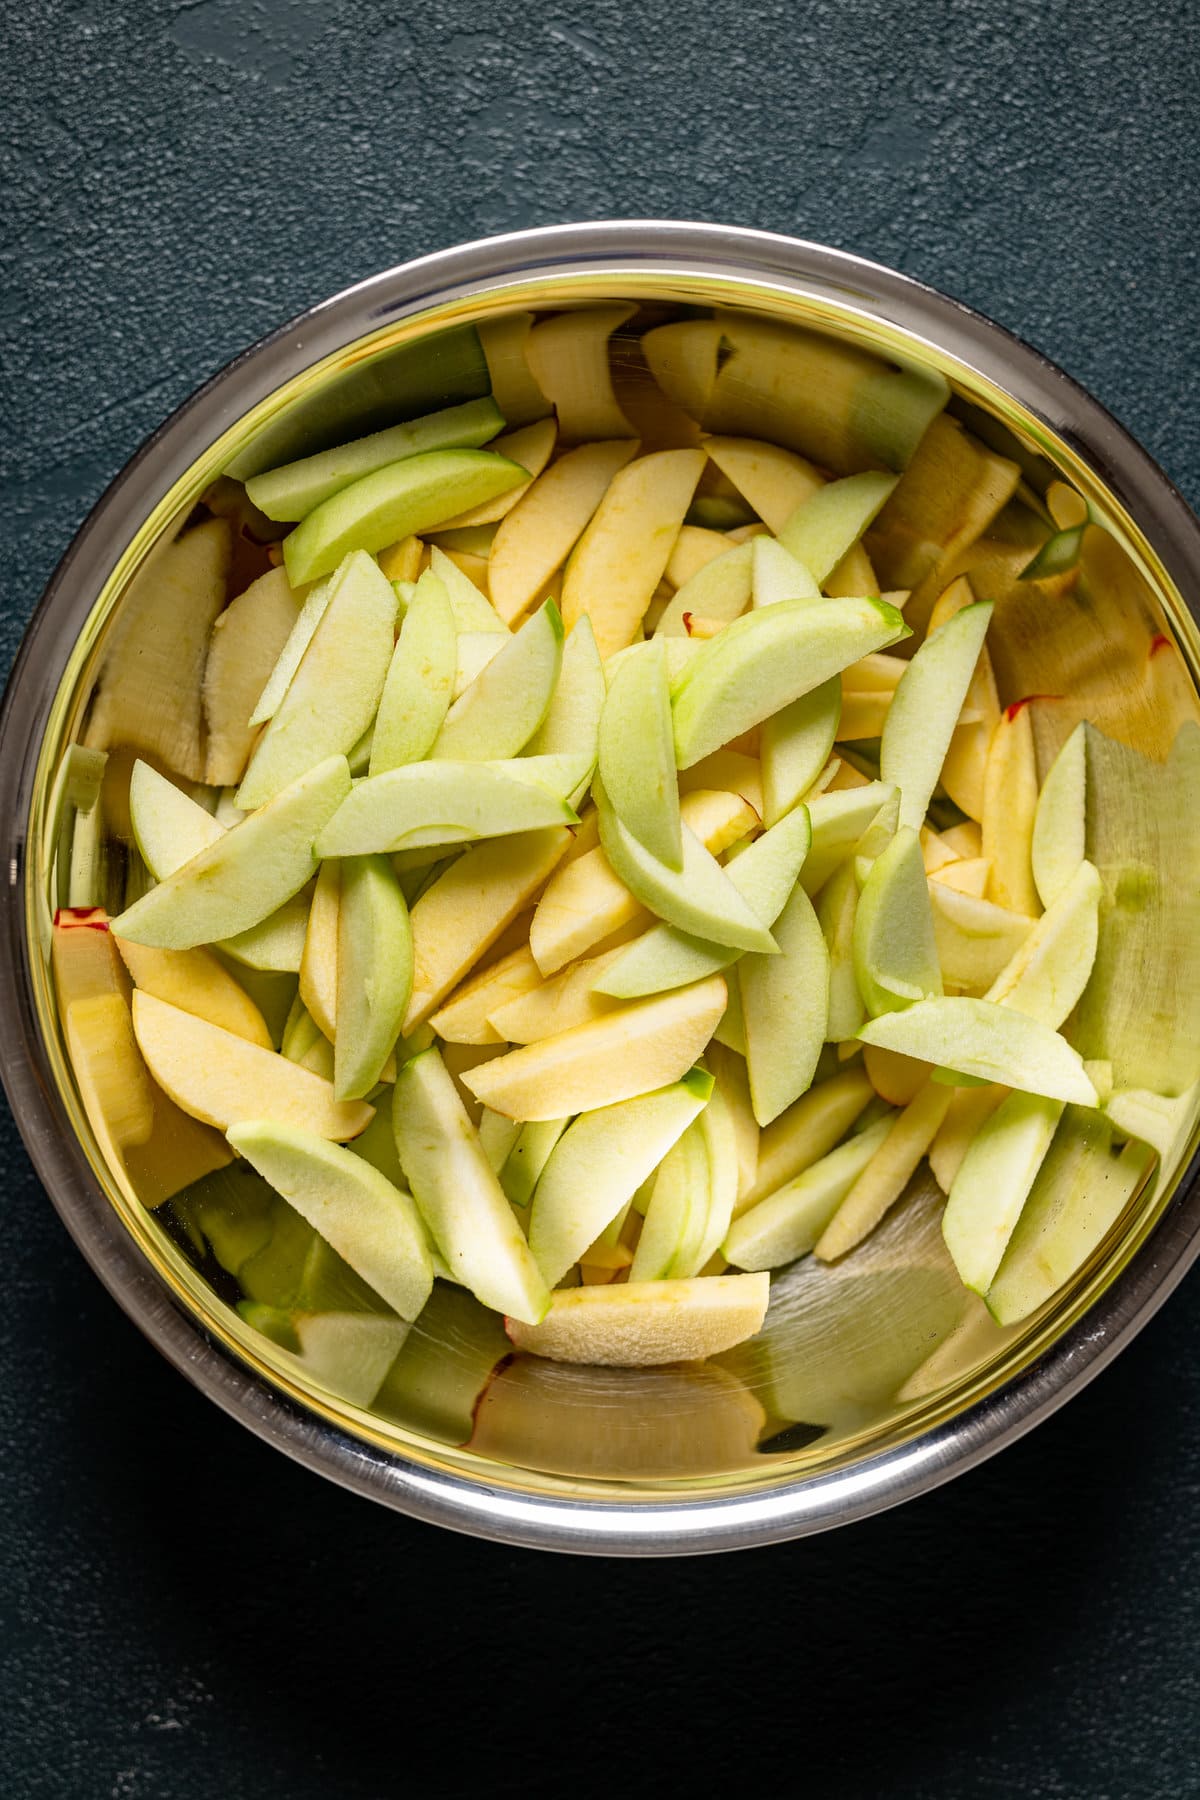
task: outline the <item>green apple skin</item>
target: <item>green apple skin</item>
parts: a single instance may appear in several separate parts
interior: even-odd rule
[[[747,1064],[754,1114],[760,1126],[768,1125],[810,1086],[826,1034],[829,999],[829,954],[812,904],[802,886],[797,885],[773,927],[780,954],[774,957],[746,956],[737,967],[744,1022]]]
[[[672,698],[677,765],[685,769],[825,682],[868,653],[885,648],[911,634],[900,613],[886,601],[841,599],[818,604],[802,600],[784,601],[746,614],[700,647],[675,684]]]
[[[810,1252],[841,1203],[889,1134],[895,1114],[889,1114],[831,1151],[744,1212],[731,1224],[721,1249],[728,1262],[747,1271],[779,1268]]]
[[[1099,1100],[1078,1053],[1057,1033],[1040,1022],[995,1003],[964,997],[922,1000],[900,1012],[888,1012],[869,1022],[858,1034],[861,1039],[969,1076],[1050,1098],[1094,1108]]]
[[[972,1141],[952,1183],[942,1223],[944,1240],[964,1286],[986,1296],[1063,1114],[1063,1102],[1014,1091],[984,1123]]]
[[[588,765],[582,757],[518,758],[498,763],[430,762],[404,765],[358,783],[319,838],[317,848],[321,857],[413,850],[510,835],[560,824],[578,824],[578,817],[563,796],[588,775]]]
[[[431,451],[481,447],[503,429],[506,421],[490,395],[424,416],[255,475],[246,481],[246,492],[252,503],[272,521],[297,522],[353,482],[413,455]]]
[[[424,1231],[412,1199],[362,1158],[307,1131],[266,1120],[237,1123],[226,1132],[230,1143],[403,1319],[411,1320],[421,1312],[433,1286],[432,1264]]]
[[[1048,909],[1068,883],[1086,855],[1086,780],[1087,748],[1085,727],[1081,722],[1067,738],[1045,778],[1038,799],[1032,841],[1032,862],[1034,879],[1043,907]]]
[[[624,826],[649,854],[673,870],[682,870],[683,849],[665,643],[661,638],[633,648],[609,687],[601,716],[598,749],[599,772],[608,801]]]
[[[841,716],[842,697],[840,676],[833,677],[762,722],[761,733],[761,757],[765,824],[774,825],[803,798],[822,771],[833,748]]]
[[[426,571],[417,583],[405,615],[387,673],[371,738],[369,772],[372,776],[425,759],[438,735],[451,701],[457,664],[457,633],[446,587],[432,571]]]
[[[539,728],[548,709],[560,671],[563,639],[562,621],[557,606],[549,599],[502,647],[449,710],[430,754],[435,758],[482,762],[516,757]]]
[[[281,794],[226,833],[130,907],[112,925],[118,935],[160,948],[181,949],[229,938],[256,925],[299,892],[317,870],[314,841],[351,789],[346,758],[337,755],[308,771]]]
[[[897,833],[872,864],[857,903],[853,936],[854,968],[859,990],[871,1015],[896,1010],[918,1000],[938,997],[943,993],[928,885],[918,833],[907,826]]]
[[[407,907],[395,872],[386,856],[350,857],[342,863],[338,921],[338,965],[334,1087],[337,1099],[363,1099],[378,1083],[381,1072],[396,1043],[411,994],[413,967],[413,942]]]
[[[410,535],[424,533],[460,513],[495,498],[528,479],[528,472],[515,463],[481,449],[431,451],[389,464],[345,487],[315,508],[284,540],[283,553],[290,583],[295,588],[332,572],[347,554],[357,550],[374,553]]]
[[[782,545],[809,570],[817,583],[824,582],[882,509],[897,484],[897,476],[864,471],[828,484],[801,502],[778,534]]]
[[[393,1095],[393,1124],[399,1156],[418,1207],[449,1270],[485,1305],[530,1324],[538,1322],[549,1308],[550,1294],[496,1175],[488,1162],[438,1050],[432,1047],[411,1059],[399,1072]]]
[[[900,825],[921,829],[984,642],[993,609],[992,601],[984,601],[965,607],[926,639],[909,663],[895,691],[881,735],[880,770],[882,778],[901,789]]]

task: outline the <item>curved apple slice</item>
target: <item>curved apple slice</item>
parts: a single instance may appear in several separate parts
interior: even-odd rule
[[[752,541],[752,563],[753,605],[757,608],[787,600],[807,600],[818,603],[822,598],[819,585],[807,567],[779,540],[764,536]]]
[[[213,625],[203,679],[203,708],[206,727],[205,780],[211,786],[233,786],[242,780],[257,735],[249,718],[296,624],[302,603],[290,587],[283,568],[273,568],[253,582],[219,614]]]
[[[673,869],[682,869],[683,850],[665,647],[662,640],[653,640],[634,649],[615,675],[604,702],[599,728],[598,767],[605,794],[618,818],[648,854]]]
[[[554,1120],[530,1122],[517,1127],[515,1139],[511,1145],[498,1172],[501,1185],[513,1205],[527,1206],[532,1198],[552,1152],[571,1122],[570,1116]]]
[[[792,1262],[811,1251],[846,1196],[886,1140],[894,1120],[889,1115],[824,1155],[740,1214],[726,1235],[721,1251],[728,1262],[743,1270],[769,1270]]]
[[[563,643],[559,675],[548,709],[537,731],[526,747],[526,755],[579,754],[595,761],[598,751],[600,721],[606,695],[605,677],[589,618],[585,615],[576,624]]]
[[[654,636],[677,640],[687,636],[686,616],[693,615],[727,623],[743,614],[750,602],[752,591],[752,544],[738,543],[704,565],[682,584],[664,609],[654,629]]]
[[[526,1326],[516,1319],[507,1319],[504,1325],[514,1346],[552,1360],[616,1366],[638,1366],[699,1360],[728,1350],[761,1330],[769,1298],[769,1278],[762,1273],[678,1281],[643,1282],[560,1290],[553,1294],[549,1310],[538,1326]]]
[[[321,863],[308,913],[304,944],[299,971],[299,998],[325,1037],[332,1043],[336,1035],[338,968],[338,921],[341,881],[341,865],[336,859]]]
[[[269,721],[278,709],[332,598],[332,582],[324,579],[309,588],[294,624],[267,678],[253,710],[248,716],[248,726],[256,727]]]
[[[942,1222],[943,1238],[964,1286],[982,1295],[989,1289],[1064,1110],[1062,1102],[1020,1092],[1010,1094],[980,1128],[955,1174]]]
[[[856,1064],[813,1086],[759,1135],[754,1177],[743,1185],[737,1205],[739,1215],[780,1189],[835,1148],[872,1099],[872,1086],[862,1067]]]
[[[779,952],[776,956],[747,955],[737,967],[743,1013],[748,1073],[755,1116],[760,1126],[768,1125],[810,1086],[826,1033],[829,1005],[829,954],[811,900],[798,884],[775,922],[774,932]]]
[[[983,998],[1010,1007],[1057,1030],[1070,1015],[1088,983],[1096,958],[1103,883],[1095,866],[1084,860],[1031,931],[1020,948]]]
[[[364,1098],[377,1083],[396,1043],[411,993],[413,965],[412,933],[409,916],[396,874],[386,856],[348,857],[342,865],[338,920],[337,985],[334,1088],[339,1100]]]
[[[823,583],[870,525],[896,487],[898,476],[864,471],[830,483],[801,501],[779,532],[779,542],[804,566],[819,585]]]
[[[964,608],[928,637],[913,656],[895,691],[881,737],[880,776],[902,789],[900,824],[920,830],[972,679],[992,613],[992,603],[985,601]]]
[[[929,889],[939,961],[945,984],[982,993],[999,977],[1031,932],[1036,921],[985,900],[980,900],[932,879]]]
[[[513,634],[451,707],[429,754],[435,758],[482,762],[515,757],[540,727],[552,698],[561,663],[563,628],[558,608],[549,600]]]
[[[583,445],[566,453],[542,474],[498,526],[489,560],[489,595],[501,619],[509,624],[545,594],[548,585],[564,562],[603,499],[615,475],[637,454],[637,441],[617,440]]]
[[[989,879],[989,898],[1014,910],[1036,917],[1040,903],[1033,875],[1031,847],[1038,800],[1037,766],[1030,707],[1024,702],[1005,708],[993,733],[985,766],[982,826],[982,855],[993,863]]]
[[[459,642],[446,585],[429,570],[419,579],[406,612],[385,679],[372,737],[369,768],[371,776],[421,760],[428,754],[441,729],[453,693]]]
[[[523,833],[559,824],[578,823],[577,816],[563,797],[589,774],[588,759],[574,756],[511,759],[503,762],[443,761],[406,764],[358,783],[319,836],[317,850],[321,858],[412,850]]]
[[[814,466],[794,452],[760,439],[713,436],[704,441],[703,448],[710,459],[742,495],[770,532],[778,533],[800,506],[823,487],[823,478]]]
[[[1027,1092],[1091,1107],[1098,1105],[1097,1093],[1077,1052],[1058,1033],[1037,1020],[986,1000],[958,997],[922,1000],[902,1011],[882,1014],[861,1029],[860,1038],[960,1073]]]
[[[907,1006],[910,1002],[940,996],[942,988],[929,893],[920,843],[916,831],[904,827],[874,861],[858,899],[853,927],[853,958],[858,987],[868,1011],[875,1015]]]
[[[214,954],[203,948],[175,951],[152,948],[114,937],[112,938],[137,988],[265,1048],[273,1048],[272,1039],[260,1010]]]
[[[860,785],[821,793],[807,803],[812,830],[812,843],[799,877],[807,893],[815,895],[839,866],[854,852],[861,839],[885,806],[898,805],[898,791],[892,784],[881,782],[864,783]]]
[[[696,1124],[684,1132],[662,1160],[650,1189],[644,1219],[628,1278],[635,1283],[669,1279],[676,1261],[687,1257],[689,1242],[693,1249],[698,1246],[708,1212],[710,1172],[705,1142]]]
[[[1032,872],[1041,902],[1047,909],[1065,888],[1086,856],[1086,808],[1087,742],[1085,725],[1079,724],[1065,741],[1046,777],[1038,799],[1031,841]]]
[[[824,769],[840,729],[843,700],[840,676],[834,676],[762,722],[760,748],[765,823],[774,825],[804,798]]]
[[[904,1110],[885,1121],[889,1128],[814,1245],[814,1253],[820,1261],[832,1261],[846,1254],[873,1231],[893,1205],[899,1200],[945,1118],[953,1091],[929,1080]],[[903,1014],[888,1014],[887,1018],[899,1018]]]
[[[595,784],[602,847],[612,869],[637,900],[664,921],[690,933],[736,948],[771,954],[776,948],[774,939],[749,904],[689,827],[682,827],[683,863],[678,873],[654,857],[639,844],[612,809],[602,788]]]

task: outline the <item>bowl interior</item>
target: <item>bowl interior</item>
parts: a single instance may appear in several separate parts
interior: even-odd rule
[[[61,769],[66,746],[85,739],[98,670],[132,595],[144,592],[164,547],[207,512],[229,511],[235,491],[227,480],[508,383],[523,340],[521,317],[613,302],[626,308],[613,340],[617,398],[648,449],[694,440],[684,376],[669,398],[648,367],[644,334],[668,323],[716,324],[719,389],[694,401],[704,431],[779,443],[836,472],[912,453],[889,410],[900,385],[918,394],[933,374],[951,384],[936,460],[926,468],[911,508],[890,508],[866,541],[883,589],[912,591],[907,617],[919,626],[948,581],[962,573],[997,607],[989,640],[1002,704],[1029,699],[1042,774],[1081,717],[1161,763],[1183,722],[1199,720],[1196,629],[1153,549],[1102,479],[1048,424],[979,372],[855,303],[723,278],[630,271],[619,276],[531,274],[481,293],[454,295],[374,326],[285,383],[206,442],[123,544],[63,674],[42,748],[29,839],[27,894],[37,1007],[64,1102],[121,1229],[132,1235],[172,1293],[217,1343],[315,1415],[427,1469],[453,1469],[517,1491],[645,1500],[669,1494],[741,1494],[844,1467],[928,1432],[1024,1370],[1111,1285],[1163,1211],[1194,1134],[1194,1114],[1182,1119],[1170,1155],[1067,1284],[1030,1319],[1004,1330],[958,1281],[941,1240],[942,1194],[924,1162],[885,1224],[847,1259],[827,1267],[807,1257],[775,1277],[767,1326],[756,1340],[706,1363],[637,1371],[570,1367],[512,1354],[498,1319],[446,1282],[411,1329],[398,1322],[246,1166],[222,1160],[208,1132],[160,1120],[146,1143],[122,1149],[72,1079],[48,958],[50,911],[91,879],[117,911],[134,869],[126,790],[136,742],[110,753],[90,846],[64,852]],[[1161,1086],[1162,1051],[1130,997],[1117,1034],[1121,1086]],[[749,515],[736,488],[714,473],[707,485],[707,528],[732,530]],[[270,549],[237,519],[233,594],[269,566]],[[1127,985],[1153,987],[1172,945],[1142,940]],[[258,981],[263,1008],[286,1013],[295,978],[271,973]],[[302,1338],[258,1328],[304,1291]],[[1177,1036],[1198,980],[1192,966],[1176,972]],[[1052,538],[1058,548],[1031,571],[1030,563]],[[741,354],[748,323],[761,349]]]

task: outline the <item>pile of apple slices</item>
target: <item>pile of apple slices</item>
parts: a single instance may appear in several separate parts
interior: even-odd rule
[[[897,491],[897,477],[868,472],[828,481],[803,458],[770,445],[717,437],[641,455],[627,437],[561,448],[553,418],[508,433],[493,401],[479,401],[287,466],[247,484],[254,505],[289,523],[281,562],[217,615],[188,706],[204,710],[207,785],[186,787],[154,765],[194,774],[166,727],[179,696],[166,691],[151,741],[126,727],[134,697],[115,664],[102,677],[88,743],[145,745],[128,797],[146,888],[111,925],[134,985],[131,1028],[153,1083],[184,1113],[218,1130],[399,1315],[412,1321],[440,1275],[505,1315],[514,1343],[555,1359],[632,1364],[711,1356],[762,1327],[770,1271],[805,1255],[844,1257],[880,1222],[926,1156],[948,1195],[944,1236],[963,1278],[1005,1323],[1037,1308],[1088,1254],[1146,1176],[1153,1156],[1111,1120],[1097,1139],[1106,1076],[1062,1035],[1094,968],[1103,882],[1085,852],[1084,731],[1071,738],[1040,791],[1028,709],[1000,710],[985,641],[992,610],[960,579],[945,591],[914,654],[900,594],[881,597],[861,537]],[[727,533],[687,522],[711,468],[751,496],[759,518]],[[241,967],[295,971],[298,990],[280,1042],[234,977]],[[878,738],[877,780],[841,751]],[[376,1109],[389,1111],[395,1153],[377,1154]],[[931,802],[956,798],[960,823],[934,827]]]

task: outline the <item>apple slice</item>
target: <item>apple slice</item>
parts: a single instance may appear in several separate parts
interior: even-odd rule
[[[1039,901],[1032,868],[1032,838],[1038,801],[1037,763],[1029,705],[1020,703],[1005,708],[992,736],[985,770],[982,827],[982,854],[992,862],[988,897],[999,904],[1034,917],[1039,911]]]
[[[603,671],[589,617],[584,615],[563,642],[559,675],[547,710],[540,726],[525,748],[528,756],[575,754],[588,757],[593,764],[598,756],[600,720],[607,690]],[[570,798],[574,806],[583,795],[577,790]]]
[[[359,552],[340,565],[332,584],[329,604],[283,699],[258,744],[236,797],[236,805],[248,811],[259,807],[327,757],[346,754],[366,730],[376,712],[392,656],[396,606],[393,590],[371,558]]]
[[[807,803],[812,833],[810,849],[801,872],[801,882],[811,897],[818,893],[838,867],[854,853],[862,837],[879,816],[883,808],[888,807],[887,822],[891,826],[893,808],[898,816],[898,791],[893,785],[882,782],[863,783],[857,786],[824,792]]]
[[[430,1048],[410,1060],[399,1072],[394,1090],[393,1123],[399,1156],[417,1205],[453,1277],[468,1287],[482,1303],[532,1324],[542,1318],[549,1302],[548,1292],[496,1175],[488,1163],[451,1078],[436,1049]]]
[[[986,1000],[1006,1005],[1057,1030],[1063,1025],[1083,993],[1095,964],[1103,883],[1093,864],[1084,861],[1025,939],[1020,948],[984,996]]]
[[[1031,841],[1032,873],[1042,905],[1048,909],[1076,873],[1086,854],[1086,802],[1087,748],[1085,727],[1081,722],[1066,740],[1047,775],[1038,798]]]
[[[374,1110],[361,1101],[338,1102],[331,1084],[283,1057],[142,992],[133,996],[133,1022],[138,1044],[154,1079],[186,1113],[224,1131],[239,1121],[266,1118],[340,1141],[356,1136],[370,1121]]]
[[[670,587],[677,590],[710,563],[730,549],[730,540],[723,532],[686,524],[681,528],[671,552],[664,574],[664,581]]]
[[[516,916],[526,908],[568,848],[572,833],[561,825],[514,837],[483,841],[456,859],[418,898],[411,913],[414,949],[413,989],[403,1027],[406,1036],[429,1015],[486,952]]]
[[[686,618],[691,615],[727,622],[740,616],[750,603],[752,594],[752,545],[746,543],[735,545],[707,564],[682,585],[664,609],[654,628],[654,637],[684,638],[687,634]]]
[[[762,785],[765,823],[774,825],[796,806],[811,789],[826,764],[839,730],[842,711],[842,695],[840,679],[835,675],[764,721],[761,732]]]
[[[931,1170],[942,1192],[948,1196],[959,1168],[976,1136],[1007,1095],[1008,1090],[998,1085],[988,1084],[957,1089],[954,1093],[945,1119],[929,1148],[928,1157]]]
[[[744,1021],[747,1064],[755,1117],[761,1127],[770,1123],[810,1086],[826,1033],[829,999],[829,954],[811,902],[798,884],[773,926],[780,954],[770,957],[754,955],[743,958],[737,969]]]
[[[481,588],[463,570],[459,553],[449,554],[435,544],[429,548],[429,570],[446,588],[456,629],[461,639],[476,634],[493,634],[504,644],[510,632]]]
[[[885,602],[866,599],[813,602],[798,600],[779,602],[735,620],[715,639],[701,645],[674,688],[673,705],[677,765],[684,769],[818,686],[870,651],[879,649],[909,635],[901,615]]]
[[[767,1270],[789,1264],[812,1250],[848,1193],[880,1150],[892,1129],[893,1118],[885,1117],[822,1156],[753,1205],[743,1209],[726,1234],[721,1251],[730,1264],[745,1270]]]
[[[327,579],[313,585],[308,589],[295,622],[268,676],[247,722],[250,727],[258,727],[273,718],[328,607],[332,596],[332,581]]]
[[[827,484],[801,501],[778,532],[781,545],[804,566],[818,584],[822,584],[875,518],[897,485],[897,476],[864,471]]]
[[[446,586],[429,570],[419,580],[406,612],[383,687],[371,743],[369,772],[373,776],[426,758],[441,729],[453,692],[458,654],[457,632]]]
[[[412,935],[407,908],[395,873],[385,856],[348,857],[342,864],[338,925],[338,966],[334,1088],[339,1100],[362,1099],[374,1088],[397,1041],[411,991],[413,963]]]
[[[376,552],[410,534],[420,534],[472,507],[478,506],[526,480],[529,472],[506,459],[476,448],[423,452],[382,467],[348,485],[314,508],[284,541],[284,563],[293,587],[331,573],[350,552]]]
[[[526,362],[538,386],[554,406],[564,441],[580,442],[592,439],[630,439],[637,435],[620,408],[613,389],[608,340],[633,314],[637,307],[624,302],[611,305],[563,312],[534,324],[525,345]]]
[[[672,1085],[586,1113],[569,1126],[551,1153],[537,1185],[530,1218],[529,1245],[548,1286],[555,1286],[635,1193],[703,1109],[712,1090],[712,1076],[696,1068]]]
[[[930,879],[976,899],[984,899],[988,885],[992,866],[989,859],[980,857],[972,859],[956,859],[940,866],[931,873]]]
[[[557,421],[550,416],[491,439],[489,449],[528,470],[528,480],[492,500],[457,515],[440,528],[443,544],[451,531],[459,533],[498,523],[524,495],[549,462],[558,441]]]
[[[991,1285],[1039,1169],[1050,1146],[1064,1109],[1062,1102],[1019,1092],[1010,1094],[982,1126],[965,1155],[952,1184],[942,1226],[945,1242],[964,1286],[984,1296]]]
[[[866,1024],[859,1038],[961,1073],[1053,1099],[1096,1107],[1098,1096],[1079,1055],[1056,1031],[1008,1007],[973,998],[955,997],[920,1001],[900,1012],[886,1013]]]
[[[528,364],[527,350],[530,333],[536,316],[530,311],[514,311],[500,316],[481,320],[476,327],[487,364],[493,398],[508,425],[518,427],[543,418],[551,412],[551,405],[534,378]]]
[[[677,927],[659,923],[608,960],[593,982],[594,991],[619,998],[631,998],[684,985],[731,966],[738,953],[723,945],[683,932]],[[800,807],[726,864],[727,877],[766,927],[771,927],[792,891],[811,839],[807,810]]]
[[[739,1130],[732,1108],[721,1091],[716,1086],[698,1122],[707,1155],[708,1170],[706,1215],[699,1243],[693,1249],[689,1244],[690,1260],[682,1251],[672,1266],[673,1277],[686,1278],[703,1273],[718,1255],[732,1219],[741,1182],[741,1164],[739,1150]]]
[[[683,850],[670,701],[664,642],[654,640],[636,649],[617,672],[607,692],[600,721],[598,752],[599,776],[610,805],[624,827],[650,856],[678,871],[683,867]]]
[[[818,920],[829,955],[828,1005],[825,1036],[828,1041],[840,1044],[854,1038],[867,1016],[855,970],[853,949],[859,890],[854,864],[849,861],[840,867],[823,887],[816,903]]]
[[[114,943],[137,988],[266,1049],[273,1049],[272,1040],[261,1011],[211,951],[200,948],[176,951],[149,948],[113,936]]]
[[[631,642],[661,577],[705,463],[703,451],[687,449],[655,452],[618,471],[572,553],[563,578],[562,615],[569,629],[585,611],[590,616],[602,660]]]
[[[248,969],[278,973],[299,973],[307,934],[309,903],[307,891],[300,891],[258,924],[218,942],[216,948]]]
[[[508,1053],[465,1073],[464,1084],[483,1104],[510,1117],[536,1120],[595,1110],[679,1081],[705,1048],[728,998],[723,978],[716,976],[687,988],[617,1008],[605,1016]]]
[[[932,1073],[930,1064],[871,1045],[864,1045],[862,1053],[863,1067],[877,1095],[889,1105],[904,1107],[911,1101]]]
[[[130,1147],[145,1144],[153,1132],[155,1115],[154,1094],[131,1024],[129,1005],[122,993],[115,991],[91,993],[69,1001],[64,1012],[64,1031],[71,1068],[88,1121],[114,1174],[119,1174],[124,1166],[123,1152]]]
[[[257,730],[249,723],[251,714],[297,622],[301,604],[280,567],[260,576],[219,615],[213,625],[203,679],[203,706],[206,729],[205,781],[212,786],[231,786],[240,782],[254,745]]]
[[[744,497],[752,509],[772,533],[778,533],[801,504],[823,488],[823,478],[811,463],[791,451],[760,439],[712,436],[705,439],[703,447],[708,457]]]
[[[736,1210],[738,1216],[786,1185],[826,1155],[842,1139],[873,1098],[871,1085],[860,1065],[852,1066],[813,1086],[759,1134],[754,1177],[741,1183]]]
[[[341,864],[335,860],[321,864],[309,909],[303,950],[299,971],[299,998],[326,1038],[332,1043],[335,1037],[338,990],[338,920],[341,883]]]
[[[509,1040],[489,1022],[493,1011],[502,1011],[507,1003],[542,986],[542,976],[526,944],[501,958],[462,985],[444,1006],[431,1016],[430,1024],[439,1037],[450,1042],[468,1044],[499,1044]]]
[[[140,760],[134,763],[129,786],[130,819],[135,843],[149,871],[161,882],[202,851],[222,841],[227,831],[208,811],[150,765]]]
[[[726,749],[715,752],[678,776],[681,796],[697,789],[723,789],[741,796],[761,819],[764,810],[761,765],[758,758],[739,751]]]
[[[557,756],[490,762],[427,762],[408,764],[358,783],[318,838],[318,854],[327,857],[416,850],[529,832],[557,824],[577,823],[577,816],[563,797],[589,774],[589,765],[583,757]]]
[[[642,352],[656,382],[670,401],[699,422],[704,417],[716,378],[722,332],[722,326],[715,320],[693,319],[654,328],[641,338]]]
[[[130,907],[113,925],[121,936],[161,948],[182,949],[231,937],[259,923],[297,893],[317,870],[313,841],[349,791],[350,780],[345,757],[332,757],[303,775],[278,796],[198,854]]]
[[[895,783],[902,791],[900,823],[918,830],[923,822],[981,652],[992,611],[992,602],[980,602],[962,609],[926,639],[913,657],[894,694],[881,738],[880,767],[882,778]]]
[[[519,1139],[524,1128],[518,1121],[509,1120],[502,1115],[483,1107],[477,1129],[481,1148],[491,1168],[498,1174],[503,1168],[511,1151]]]
[[[963,893],[931,880],[929,890],[939,962],[944,982],[949,986],[984,993],[1009,964],[1033,929],[1034,920]]]
[[[913,1002],[940,996],[943,991],[927,880],[917,831],[904,827],[874,861],[858,899],[853,930],[853,958],[858,987],[868,1011],[874,1015],[902,1008]]]
[[[612,1010],[612,1002],[595,991],[595,985],[622,950],[614,949],[601,955],[572,964],[536,987],[512,998],[497,1007],[489,1016],[499,1040],[516,1044],[532,1043],[600,1017]]]
[[[903,1193],[941,1125],[950,1104],[951,1091],[930,1080],[903,1111],[887,1120],[888,1129],[813,1246],[817,1259],[828,1262],[845,1255],[871,1233]],[[887,1020],[907,1018],[907,1012],[884,1015]],[[939,1005],[945,1002],[927,1002],[923,1005]]]
[[[557,1291],[542,1322],[531,1328],[514,1319],[506,1320],[506,1329],[515,1347],[555,1361],[617,1366],[637,1366],[698,1360],[724,1352],[761,1330],[769,1298],[769,1279],[765,1274],[585,1287]]]
[[[529,1204],[552,1152],[571,1122],[569,1116],[556,1120],[531,1122],[518,1127],[516,1136],[499,1171],[500,1183],[511,1203],[525,1207]]]
[[[479,447],[495,437],[507,421],[491,396],[435,412],[252,476],[246,482],[247,497],[269,520],[290,522],[304,519],[310,512],[355,481],[406,458],[424,452]]]
[[[489,560],[489,593],[500,618],[510,624],[543,595],[600,504],[615,475],[636,455],[637,441],[616,441],[583,445],[566,453],[542,474],[498,526]]]
[[[1085,1263],[1121,1217],[1130,1201],[1151,1177],[1156,1155],[1149,1146],[1132,1139],[1117,1153],[1112,1125],[1102,1116],[1069,1108],[1041,1165],[986,1298],[987,1307],[1000,1325],[1011,1325],[1030,1315],[1054,1295]]]
[[[420,1313],[432,1290],[433,1270],[424,1230],[412,1199],[362,1158],[308,1130],[262,1118],[233,1124],[226,1133],[230,1143],[402,1319],[412,1320]]]
[[[433,757],[478,762],[492,761],[516,756],[542,724],[559,675],[563,638],[562,621],[555,603],[549,599],[502,647],[450,709],[430,753]]]
[[[664,1280],[670,1277],[677,1259],[692,1263],[705,1227],[709,1206],[710,1167],[704,1139],[697,1123],[684,1132],[662,1160],[652,1182],[643,1222],[628,1279],[635,1283]]]
[[[991,739],[1001,714],[990,656],[986,647],[982,648],[966,694],[960,718],[952,734],[942,766],[940,781],[948,796],[974,821],[982,818],[987,757]],[[975,601],[975,594],[966,575],[953,580],[936,602],[930,616],[927,636],[940,628],[948,619]]]
[[[789,600],[803,600],[819,602],[822,598],[819,586],[807,567],[782,543],[774,538],[763,536],[752,540],[752,597],[755,608]]]

